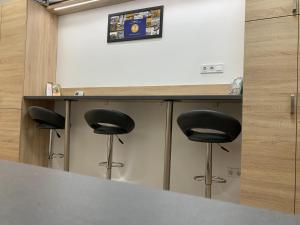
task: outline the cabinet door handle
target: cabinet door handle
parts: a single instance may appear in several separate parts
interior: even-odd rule
[[[291,96],[291,115],[295,114],[296,110],[297,100],[296,96],[293,94]]]
[[[297,15],[298,11],[298,0],[293,0],[293,7],[292,11],[293,15]]]

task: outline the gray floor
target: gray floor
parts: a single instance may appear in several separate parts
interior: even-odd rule
[[[298,219],[293,216],[221,202],[169,192],[144,188],[123,183],[113,182],[52,170],[8,162],[0,161],[0,225],[87,225],[91,224],[104,225],[188,225],[196,224],[207,225],[293,225],[300,224]]]

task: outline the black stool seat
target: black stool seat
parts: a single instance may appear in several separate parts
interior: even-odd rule
[[[184,113],[179,116],[177,121],[180,127],[183,132],[190,140],[198,142],[213,143],[224,143],[231,142],[237,138],[241,131],[241,126],[240,122],[236,119],[226,114],[220,112],[209,110],[196,110],[190,112]]]
[[[113,110],[101,109],[95,109],[89,111],[85,113],[85,118],[87,122],[92,129],[94,129],[94,133],[99,134],[111,135],[120,134],[126,134],[130,132],[134,129],[135,125],[135,124],[132,118],[125,114],[121,112]]]
[[[39,124],[39,128],[44,129],[64,129],[65,127],[65,118],[59,114],[51,110],[42,107],[34,106],[30,106],[28,110],[30,117]]]

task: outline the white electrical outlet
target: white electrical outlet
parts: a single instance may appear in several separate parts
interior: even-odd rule
[[[205,64],[201,65],[201,74],[211,74],[220,73],[224,73],[224,64],[220,63],[221,64]]]
[[[240,177],[241,173],[240,168],[237,168],[227,167],[227,177],[236,178]]]

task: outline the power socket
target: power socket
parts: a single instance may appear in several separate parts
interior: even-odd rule
[[[209,74],[224,73],[224,64],[220,63],[218,64],[205,64],[201,65],[201,74]]]
[[[237,168],[227,167],[227,177],[233,178],[237,178],[241,176],[241,173],[240,168]]]

